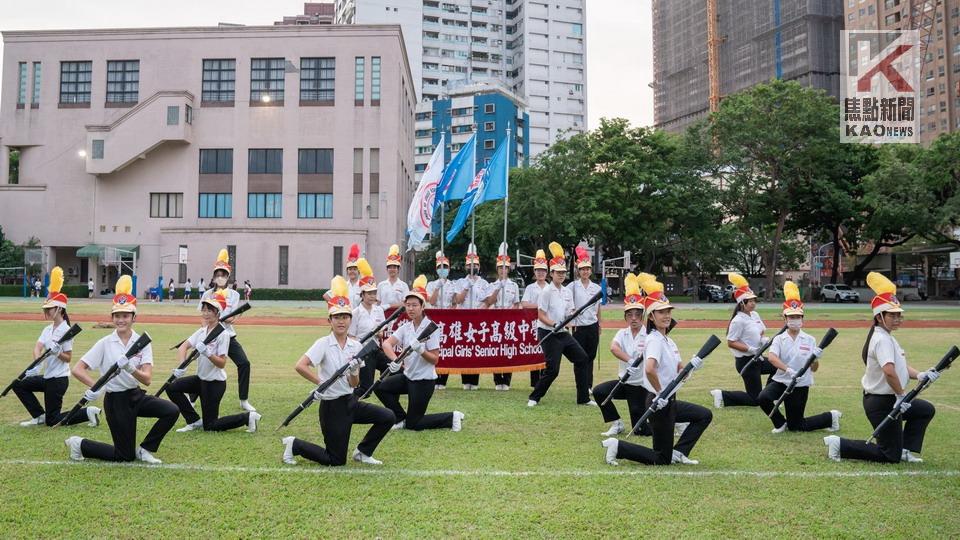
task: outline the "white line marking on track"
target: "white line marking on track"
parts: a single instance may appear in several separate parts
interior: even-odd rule
[[[960,477],[960,470],[901,470],[851,471],[759,471],[737,470],[670,470],[652,467],[633,470],[620,469],[612,470],[554,470],[532,471],[482,470],[425,470],[374,468],[323,467],[301,462],[301,466],[281,467],[258,467],[176,464],[148,465],[135,463],[81,462],[46,460],[0,460],[0,465],[95,467],[121,467],[193,472],[252,473],[371,475],[422,477],[594,477],[611,476],[694,477],[819,478],[904,477]]]

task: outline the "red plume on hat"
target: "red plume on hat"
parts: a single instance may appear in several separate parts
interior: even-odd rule
[[[580,269],[588,267],[592,267],[590,256],[587,250],[584,247],[578,246],[575,248],[576,260],[577,268]]]
[[[357,267],[357,261],[360,256],[360,246],[354,242],[349,248],[347,259],[347,263],[346,268]]]

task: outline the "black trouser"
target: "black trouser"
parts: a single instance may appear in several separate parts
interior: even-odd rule
[[[808,397],[809,387],[798,387],[794,388],[792,392],[785,397],[783,404],[786,414],[786,418],[777,410],[771,417],[774,427],[778,429],[786,423],[788,431],[813,431],[830,427],[832,423],[832,416],[830,412],[826,412],[813,416],[805,418],[805,407]],[[759,406],[765,413],[769,415],[776,400],[781,396],[787,385],[776,381],[770,381],[763,390],[758,397]]]
[[[495,385],[505,385],[510,386],[512,379],[512,375],[511,371],[506,373],[493,373],[493,380]]]
[[[591,364],[585,352],[579,344],[569,333],[561,331],[544,341],[541,346],[546,360],[546,367],[542,372],[540,377],[528,399],[539,402],[545,395],[554,381],[559,375],[561,356],[565,356],[574,364],[577,404],[583,404],[589,402],[589,380]],[[542,340],[550,331],[538,327],[538,340]]]
[[[226,382],[217,380],[205,381],[194,375],[179,378],[168,387],[167,392],[169,399],[176,404],[187,424],[192,424],[202,418],[204,431],[223,431],[247,425],[249,420],[249,411],[219,418],[219,406],[226,389]],[[202,416],[199,416],[185,394],[199,394]]]
[[[247,401],[249,394],[250,376],[251,366],[243,348],[235,336],[230,338],[228,356],[236,366],[237,370],[238,392],[240,401]]]
[[[377,447],[396,421],[395,415],[387,409],[361,401],[353,393],[330,400],[322,400],[319,409],[320,426],[326,448],[297,438],[293,441],[292,452],[326,466],[340,466],[346,463],[351,428],[355,424],[373,424],[357,447],[360,452],[371,457]]]
[[[383,405],[394,413],[397,422],[405,420],[405,428],[411,430],[418,431],[426,429],[443,429],[452,427],[453,413],[445,413],[425,414],[428,405],[434,391],[436,383],[435,379],[411,380],[402,374],[387,377],[374,392]],[[408,394],[408,411],[404,411],[398,399],[401,394]]]
[[[671,465],[674,448],[688,457],[699,439],[712,420],[712,413],[707,408],[694,404],[677,400],[671,396],[668,406],[652,414],[649,420],[652,431],[652,449],[624,441],[619,442],[617,457],[653,465]],[[674,431],[676,422],[689,422],[689,425],[674,446]],[[649,392],[647,402],[648,406],[656,396]]]
[[[109,461],[132,461],[136,459],[136,430],[138,417],[158,418],[139,446],[150,452],[156,452],[165,435],[174,425],[179,415],[178,407],[170,402],[147,394],[143,389],[138,388],[119,392],[107,392],[104,399],[104,411],[114,445],[111,445],[86,439],[82,441],[81,448],[82,456]]]
[[[573,331],[573,337],[580,345],[589,361],[583,368],[585,377],[587,377],[587,386],[593,387],[593,366],[597,355],[600,337],[600,324],[598,322],[593,324],[585,326],[577,326]]]
[[[364,366],[360,371],[360,381],[358,385],[354,390],[354,394],[359,397],[364,395],[367,391],[374,383],[376,372],[382,374],[386,371],[390,361],[382,351],[379,349],[374,351],[364,359]]]
[[[13,384],[12,389],[33,419],[45,413],[45,424],[51,427],[57,424],[67,413],[61,411],[64,396],[68,386],[68,376],[45,379],[41,376],[32,376],[23,379]],[[69,424],[77,424],[87,421],[87,409],[83,408],[70,420]],[[42,408],[34,393],[43,391],[44,395],[44,405]]]
[[[535,388],[541,376],[542,369],[538,369],[534,370],[531,370],[529,375],[530,377],[530,387]]]
[[[767,382],[772,382],[772,376],[778,370],[770,362],[761,359],[750,366],[741,376],[746,391],[722,391],[723,401],[724,406],[758,406],[757,398],[762,390],[761,375],[770,375]],[[738,374],[753,356],[742,356],[736,358],[735,364]]]
[[[466,385],[468,384],[473,385],[479,385],[479,374],[464,374],[460,376],[461,380],[461,384]],[[435,385],[446,386],[448,381],[449,374],[440,374],[435,381]]]
[[[891,422],[877,435],[876,444],[855,440],[841,439],[840,452],[841,458],[894,463],[900,462],[903,448],[915,453],[921,453],[925,431],[935,414],[935,407],[929,402],[915,398],[911,403],[911,407],[902,415],[901,420]],[[896,401],[895,395],[864,394],[863,401],[864,411],[874,430],[891,411]],[[901,423],[905,419],[905,425]]]
[[[613,400],[618,399],[626,400],[630,416],[630,430],[638,422],[647,408],[646,400],[648,392],[645,388],[639,385],[622,384],[613,395],[612,399],[605,405],[601,405],[600,408],[604,422],[608,423],[621,419]],[[603,403],[620,380],[612,380],[598,384],[593,390],[593,395],[597,403]],[[648,421],[643,424],[636,434],[647,436],[652,433]]]

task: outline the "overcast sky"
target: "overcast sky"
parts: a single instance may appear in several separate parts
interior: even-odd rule
[[[652,90],[647,86],[652,80],[652,46],[650,0],[587,0],[587,55],[589,128],[597,127],[600,117],[624,117],[638,125],[650,125],[653,121]],[[303,0],[162,0],[34,0],[17,4],[17,9],[5,9],[0,20],[0,30],[17,30],[179,26],[214,26],[219,22],[230,22],[250,25],[269,24],[285,15],[302,13]]]

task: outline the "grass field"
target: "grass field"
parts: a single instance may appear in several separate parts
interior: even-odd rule
[[[312,387],[293,372],[293,363],[324,330],[308,327],[244,327],[240,335],[254,366],[251,400],[265,416],[260,433],[170,433],[157,453],[164,466],[69,464],[63,440],[73,434],[109,442],[107,427],[21,428],[15,424],[27,416],[13,393],[0,401],[0,525],[6,538],[187,537],[206,530],[218,537],[613,537],[656,532],[656,537],[957,537],[960,526],[956,505],[960,496],[960,448],[955,435],[960,422],[960,372],[948,373],[923,396],[937,405],[937,415],[927,433],[922,464],[888,466],[827,460],[821,433],[771,435],[769,421],[757,409],[729,408],[716,411],[713,423],[692,454],[702,465],[653,468],[622,461],[619,468],[604,465],[600,432],[606,429],[596,408],[575,406],[570,364],[538,408],[526,408],[527,374],[516,374],[511,392],[493,392],[490,376],[482,377],[482,391],[468,393],[452,387],[435,395],[429,411],[461,410],[467,414],[463,432],[391,432],[375,454],[386,463],[377,469],[352,463],[341,469],[326,469],[302,460],[296,468],[281,465],[279,437],[289,434],[320,442],[315,406],[278,434],[273,430]],[[834,408],[843,410],[841,436],[865,439],[871,431],[860,406],[860,349],[865,331],[844,330],[826,353],[807,409],[811,414]],[[8,382],[24,365],[43,323],[0,322],[0,381]],[[721,347],[681,392],[681,398],[709,406],[709,388],[741,386],[729,356]],[[915,368],[928,368],[960,337],[956,331],[913,329],[897,334]],[[189,334],[194,326],[156,324],[137,327],[154,336],[157,380],[169,373],[175,358],[166,348]],[[687,359],[710,333],[705,330],[676,330],[675,338]],[[606,349],[614,331],[604,331],[597,382],[615,377],[615,363]],[[108,331],[87,327],[75,342],[77,357]],[[235,372],[231,365],[223,412],[237,411]],[[79,399],[81,385],[72,380],[67,402]],[[352,443],[363,434],[355,428]]]

